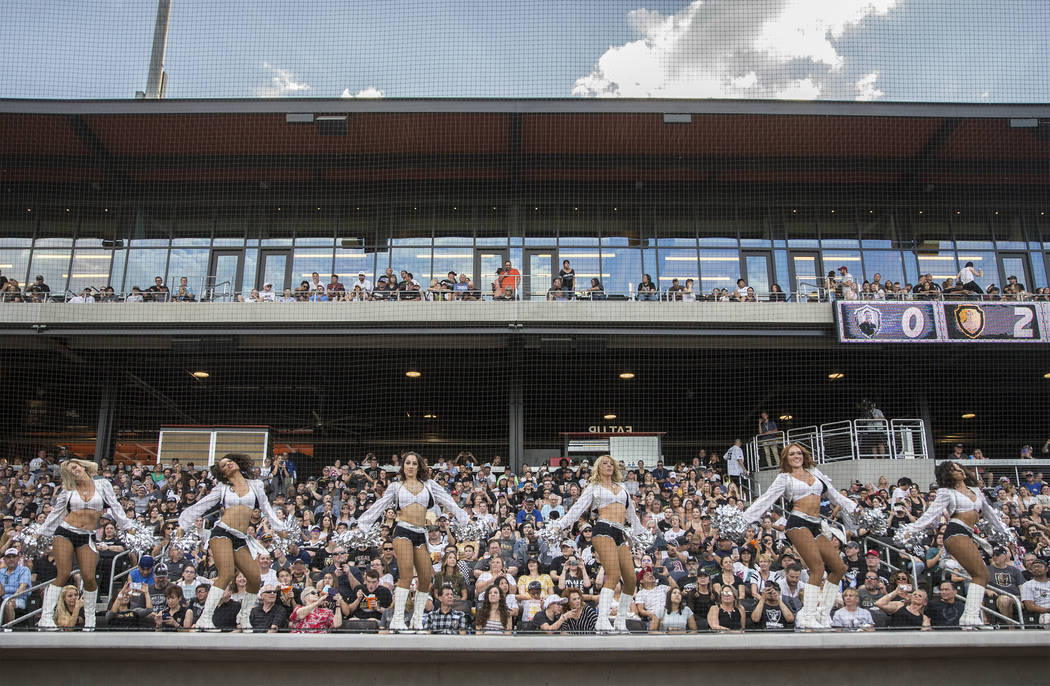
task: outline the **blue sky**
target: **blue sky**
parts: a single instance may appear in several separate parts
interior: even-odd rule
[[[284,96],[335,97],[363,94],[403,97],[701,97],[983,102],[1050,102],[1050,4],[1045,0],[770,0],[521,2],[318,0],[173,0],[166,65],[169,99]],[[0,98],[127,98],[145,87],[156,8],[156,0],[6,0],[0,4]]]

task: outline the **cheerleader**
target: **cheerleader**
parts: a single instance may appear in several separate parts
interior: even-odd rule
[[[42,534],[54,536],[52,551],[56,568],[56,577],[44,592],[43,603],[38,628],[55,629],[54,613],[63,589],[71,573],[75,556],[82,576],[85,629],[95,628],[97,592],[96,568],[98,557],[94,534],[104,510],[108,509],[120,529],[127,529],[133,525],[121,506],[109,481],[96,478],[98,465],[90,460],[70,459],[60,466],[61,487],[57,495],[51,512],[43,525]]]
[[[391,535],[398,566],[399,577],[393,593],[394,598],[393,611],[389,627],[393,631],[422,630],[424,613],[431,586],[433,565],[427,545],[426,516],[428,510],[437,504],[461,523],[469,523],[469,515],[457,505],[448,492],[431,478],[431,471],[416,452],[408,452],[402,461],[397,479],[390,484],[383,495],[358,519],[357,529],[367,531],[383,514],[387,508],[397,508],[397,522]],[[406,626],[404,616],[413,576],[418,577],[410,625]]]
[[[596,460],[588,485],[565,516],[548,524],[560,531],[565,531],[587,510],[597,511],[597,522],[593,525],[591,542],[604,572],[604,582],[599,594],[598,613],[596,628],[597,633],[627,630],[626,623],[635,591],[637,579],[628,536],[628,525],[632,534],[642,533],[646,531],[636,513],[633,500],[624,486],[624,479],[619,465],[608,455],[601,455]],[[617,583],[622,584],[615,628],[610,621],[610,613]]]
[[[199,629],[214,630],[213,614],[238,571],[243,574],[247,582],[237,619],[238,627],[246,631],[251,631],[250,614],[255,604],[261,583],[260,570],[255,558],[267,551],[258,540],[246,534],[254,509],[259,509],[275,530],[282,529],[282,524],[268,501],[261,480],[247,478],[254,472],[252,458],[246,454],[229,453],[211,467],[211,472],[217,483],[206,496],[180,514],[178,536],[193,529],[198,518],[217,506],[221,507],[221,517],[212,528],[208,544],[218,574],[211,586],[202,612],[194,626]]]
[[[904,527],[905,531],[917,533],[939,525],[942,515],[948,514],[949,521],[943,532],[944,546],[948,552],[970,575],[971,581],[967,590],[964,611],[959,620],[960,626],[979,626],[983,624],[981,609],[989,577],[988,568],[973,537],[975,524],[982,515],[1001,534],[1008,536],[1009,532],[996,511],[984,496],[974,475],[954,462],[946,461],[936,465],[935,476],[938,487],[934,501],[920,518]]]
[[[847,569],[831,539],[832,529],[824,533],[819,513],[822,496],[851,514],[857,507],[855,503],[838,492],[827,477],[817,469],[808,450],[799,443],[788,443],[780,454],[780,473],[762,496],[753,503],[743,514],[745,520],[756,524],[779,497],[784,496],[793,506],[787,518],[786,535],[808,569],[809,582],[804,585],[803,607],[796,617],[796,626],[802,629],[830,628],[832,611],[838,591],[838,586]],[[822,589],[820,585],[826,571],[827,576]]]

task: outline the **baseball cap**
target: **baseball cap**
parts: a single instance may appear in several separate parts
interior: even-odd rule
[[[1000,546],[993,548],[992,553],[993,556],[1005,554],[1008,552],[1006,548]]]
[[[537,590],[541,590],[542,586],[541,582],[537,581],[531,581],[526,588],[530,591]]]
[[[845,266],[841,266],[837,269],[840,271],[848,271],[848,268]]]
[[[141,568],[151,568],[154,566],[155,562],[153,557],[149,555],[143,555],[139,560],[138,566]]]
[[[20,554],[17,548],[11,547],[13,548],[8,548],[4,553],[4,557],[14,555],[14,556],[18,556]]]
[[[855,541],[850,541],[846,544],[845,548],[858,548],[859,550],[859,544]]]
[[[546,609],[553,605],[566,603],[567,599],[557,595],[552,595],[547,596],[544,600],[543,604],[543,608]]]
[[[168,569],[166,565],[161,564],[154,567],[154,577],[168,577]]]
[[[866,556],[873,557],[878,557],[879,555],[878,551],[873,550],[869,550],[866,554]]]

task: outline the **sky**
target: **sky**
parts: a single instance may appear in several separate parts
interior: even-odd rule
[[[1050,103],[1050,2],[1046,0],[698,0],[490,0],[381,0],[173,0],[166,58],[167,98],[351,97],[536,98],[717,98],[939,102]],[[0,98],[125,99],[145,89],[157,4],[156,0],[4,0],[0,5]]]

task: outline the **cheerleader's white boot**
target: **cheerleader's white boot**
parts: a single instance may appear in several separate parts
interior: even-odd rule
[[[610,588],[602,588],[599,595],[598,612],[598,617],[595,629],[597,633],[610,633],[614,630],[609,618],[611,608],[615,594],[614,590]]]

